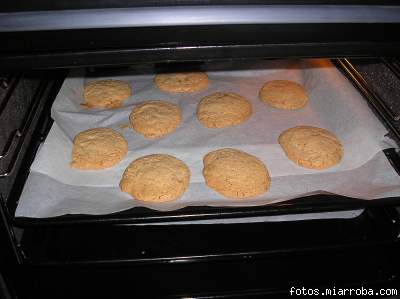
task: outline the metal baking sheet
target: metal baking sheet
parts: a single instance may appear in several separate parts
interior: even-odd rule
[[[147,69],[131,69],[122,73],[110,73],[100,77],[87,77],[80,71],[69,74],[51,110],[55,123],[33,164],[16,212],[16,216],[35,217],[50,217],[67,214],[106,214],[138,206],[144,206],[159,210],[173,210],[188,206],[250,206],[267,204],[318,193],[332,193],[366,199],[400,195],[400,180],[381,151],[394,145],[385,138],[387,131],[371,111],[363,98],[347,79],[327,59],[270,61],[232,65],[220,64],[205,65],[204,70],[209,74],[210,86],[206,91],[196,94],[167,94],[158,90],[153,82],[154,74],[149,74]],[[202,158],[207,152],[224,147],[238,148],[259,157],[268,167],[272,180],[270,192],[256,198],[241,201],[226,199],[206,186],[202,174]],[[160,204],[150,204],[135,200],[119,190],[118,185],[123,172],[127,165],[136,158],[151,153],[169,153],[184,161],[191,170],[191,184],[186,193],[177,201]],[[311,125],[328,129],[336,134],[344,144],[345,155],[341,164],[328,170],[318,171],[302,168],[288,160],[277,142],[278,135],[286,129],[298,125]],[[101,171],[79,171],[69,167],[73,137],[79,132],[89,128],[105,126],[119,130],[128,140],[129,152],[126,158],[115,167]],[[123,128],[134,105],[145,100],[165,100],[176,103],[182,108],[184,121],[182,125],[172,134],[157,140],[147,140],[129,128]],[[196,107],[202,97],[216,91],[229,91],[241,94],[251,101],[254,112],[250,120],[238,126],[224,129],[205,129],[196,118]],[[83,87],[89,80],[112,78],[130,81],[134,93],[121,108],[109,110],[94,109],[90,110],[81,107]],[[258,100],[258,93],[264,82],[274,79],[286,79],[296,81],[304,85],[310,96],[310,105],[296,111],[287,111],[275,109]]]

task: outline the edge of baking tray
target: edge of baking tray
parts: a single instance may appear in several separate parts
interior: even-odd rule
[[[186,221],[192,221],[218,219],[229,219],[268,216],[287,214],[298,214],[340,211],[394,206],[398,206],[400,198],[396,197],[368,200],[359,199],[336,195],[328,195],[323,194],[313,196],[303,197],[287,201],[280,204],[271,204],[264,206],[228,208],[199,206],[197,207],[191,207],[169,212],[163,212],[151,210],[147,208],[135,208],[111,214],[103,215],[88,215],[82,214],[66,215],[48,218],[13,217],[12,224],[18,227],[45,226],[56,226],[90,224],[149,224],[162,222],[166,224],[171,222]],[[132,215],[133,209],[137,215]]]
[[[80,224],[147,224],[163,222],[167,224],[168,222],[199,220],[237,218],[266,216],[284,214],[297,214],[360,209],[399,205],[400,197],[394,197],[371,200],[367,200],[347,197],[334,194],[320,194],[293,199],[288,201],[261,206],[243,207],[210,207],[206,206],[188,207],[173,211],[161,212],[142,207],[137,207],[123,211],[105,215],[88,215],[82,214],[66,215],[48,218],[15,217],[14,214],[19,196],[25,182],[30,166],[40,142],[44,138],[43,133],[49,131],[42,128],[37,135],[35,149],[30,151],[25,160],[24,164],[25,172],[17,182],[18,186],[13,198],[14,202],[5,206],[9,219],[13,225],[20,227],[37,226],[75,225]],[[380,98],[366,85],[361,76],[347,59],[339,59],[334,62],[361,92],[369,103],[372,109],[389,129],[395,139],[400,140],[400,133],[393,124],[393,120],[384,107]],[[400,158],[395,149],[391,148],[383,151],[396,172],[400,175]],[[46,126],[50,128],[53,122],[49,121]]]

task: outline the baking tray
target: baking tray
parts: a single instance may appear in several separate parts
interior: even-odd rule
[[[18,175],[18,179],[11,192],[6,205],[6,215],[14,225],[23,227],[28,226],[37,226],[58,225],[128,223],[136,224],[145,223],[154,223],[214,219],[237,218],[287,214],[294,214],[349,210],[375,206],[394,206],[399,204],[399,198],[387,198],[368,201],[336,195],[316,195],[294,199],[285,202],[256,207],[189,207],[169,212],[160,212],[144,208],[135,208],[124,211],[106,215],[68,215],[50,218],[37,219],[13,216],[23,187],[28,174],[30,165],[34,158],[40,143],[46,136],[52,122],[50,118],[50,108],[55,96],[43,100],[48,102],[47,109],[42,116],[44,126],[38,129],[31,146],[32,150],[24,157],[23,164]],[[357,71],[351,68],[351,63],[347,60],[337,60],[336,63],[364,95],[366,100],[371,104],[372,109],[395,137],[400,137],[399,133],[392,124],[391,119],[381,107],[375,103],[380,102],[375,95],[371,93],[369,87],[357,75]],[[398,174],[400,167],[400,159],[394,149],[388,149],[383,151]]]

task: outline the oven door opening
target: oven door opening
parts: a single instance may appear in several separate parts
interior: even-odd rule
[[[329,282],[341,275],[336,285],[349,286],[362,281],[371,287],[397,279],[398,261],[393,259],[398,247],[398,199],[395,184],[385,186],[385,173],[368,181],[365,174],[380,170],[382,165],[391,169],[390,179],[396,182],[400,165],[398,153],[400,108],[396,102],[400,65],[397,59],[319,59],[287,59],[217,62],[160,63],[129,66],[32,71],[5,76],[2,82],[1,118],[5,129],[1,157],[2,210],[16,245],[15,252],[26,272],[37,275],[25,292],[31,292],[36,288],[47,294],[59,289],[72,296],[72,291],[54,277],[69,277],[72,284],[85,290],[96,289],[95,294],[111,294],[106,285],[110,282],[117,287],[116,294],[124,294],[132,277],[140,282],[164,279],[159,288],[149,291],[144,284],[137,286],[136,293],[165,294],[180,296],[190,293],[201,297],[227,293],[246,296],[283,295],[291,285],[281,282],[297,280],[321,287],[329,287]],[[208,199],[198,189],[190,190],[191,199],[183,197],[184,205],[165,209],[138,203],[115,209],[93,209],[92,204],[73,206],[80,193],[89,184],[50,171],[52,165],[58,165],[59,160],[43,166],[38,159],[54,152],[46,144],[58,131],[72,143],[74,134],[91,126],[81,116],[97,117],[92,127],[111,127],[125,136],[134,153],[131,160],[146,154],[145,148],[150,144],[128,124],[130,111],[144,100],[165,100],[179,105],[183,112],[182,126],[168,136],[172,140],[155,148],[159,152],[173,154],[186,162],[196,179],[201,173],[203,155],[219,148],[237,148],[260,158],[269,170],[271,185],[263,201],[215,204],[210,204],[210,200],[222,200],[219,194],[207,193],[215,196]],[[339,172],[348,177],[335,186],[337,193],[317,188],[318,178],[309,182],[303,178],[315,176],[315,170],[298,172],[299,180],[311,188],[302,189],[300,196],[294,196],[296,190],[286,193],[285,201],[268,195],[274,185],[281,186],[289,175],[261,153],[269,145],[259,142],[264,135],[260,121],[271,131],[277,132],[286,125],[278,126],[279,120],[288,122],[287,129],[297,124],[318,126],[337,131],[337,137],[343,142],[345,155],[359,148],[359,157],[369,152],[362,144],[381,146],[372,156],[353,161],[340,171],[318,172],[318,177],[326,176],[320,186],[333,186]],[[196,115],[198,103],[202,98],[218,91],[241,93],[252,105],[252,116],[242,124],[227,129],[205,128]],[[76,101],[81,113],[69,111],[68,100],[83,99],[82,92],[85,84],[105,78],[122,79],[131,82],[133,95],[124,106],[112,110],[113,116],[93,113]],[[258,91],[268,80],[287,79],[302,83],[310,92],[308,105],[299,110],[279,110],[260,100]],[[209,81],[208,90],[189,96],[159,92],[152,81],[156,73],[206,71]],[[345,125],[357,123],[365,128],[357,128],[353,134],[375,132],[374,122],[362,123],[366,116],[377,121],[385,133],[379,143],[371,137],[368,144],[361,137],[354,146],[346,141],[347,131],[341,131]],[[98,193],[99,208],[108,195],[120,190],[103,191],[109,187],[108,181],[91,195]],[[337,110],[324,110],[329,103],[321,103],[320,99],[334,102]],[[200,286],[189,279],[204,280],[206,274],[208,283]],[[69,189],[71,205],[65,202],[64,191]],[[63,199],[46,206],[57,193]],[[288,160],[288,171],[300,166]],[[271,288],[264,289],[265,278],[271,280]],[[43,186],[41,176],[52,176]],[[173,144],[184,147],[184,152],[173,148]],[[266,115],[276,122],[268,126]],[[252,270],[260,275],[256,279],[249,274]],[[184,136],[190,136],[191,142],[185,145]],[[350,263],[354,265],[343,273],[343,268]],[[104,277],[115,270],[115,278]],[[317,280],[310,271],[322,274]],[[214,130],[225,130],[226,134],[220,135]],[[332,121],[317,121],[332,116]],[[29,193],[35,196],[34,202],[29,200]],[[176,140],[172,138],[175,133],[182,137]],[[335,96],[329,96],[328,90],[333,90]],[[34,182],[26,193],[28,182]],[[136,139],[147,143],[135,144]],[[354,117],[342,118],[345,113]],[[90,272],[91,279],[83,279]],[[341,119],[341,124],[336,124],[335,119]],[[202,149],[208,141],[207,151]],[[356,194],[366,194],[366,199]],[[332,256],[328,262],[325,254]],[[296,181],[288,179],[288,185]],[[29,214],[30,207],[36,213]],[[374,271],[363,271],[367,267]],[[322,269],[331,268],[330,273]]]

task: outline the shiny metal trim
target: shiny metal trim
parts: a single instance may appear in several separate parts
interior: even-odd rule
[[[366,5],[226,5],[224,6],[183,6],[95,9],[46,11],[0,13],[0,32],[31,31],[72,29],[135,27],[160,26],[207,25],[242,24],[282,24],[305,23],[400,23],[400,6]]]

